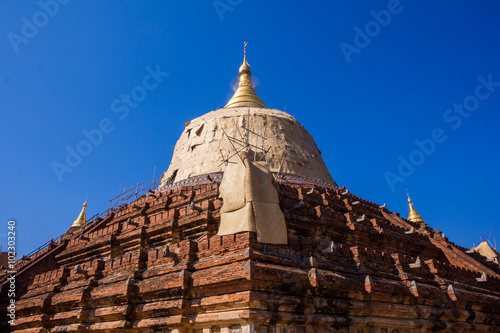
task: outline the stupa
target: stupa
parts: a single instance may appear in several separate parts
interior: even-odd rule
[[[157,187],[147,187],[139,198],[122,196],[120,203],[98,217],[84,222],[85,208],[67,233],[49,242],[34,253],[17,261],[14,275],[4,271],[0,274],[1,284],[1,332],[119,332],[220,333],[406,332],[500,332],[500,270],[497,263],[473,251],[457,246],[427,224],[408,198],[410,214],[408,220],[382,206],[359,197],[335,183],[312,137],[298,121],[283,111],[268,108],[255,92],[245,50],[243,63],[239,69],[238,88],[225,107],[208,113],[188,122],[175,147],[171,163]],[[9,280],[13,275],[16,280],[15,326],[9,325]]]

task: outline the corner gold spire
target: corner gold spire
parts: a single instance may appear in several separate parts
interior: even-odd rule
[[[255,91],[252,86],[251,70],[250,66],[247,62],[246,57],[246,47],[248,43],[244,41],[244,57],[243,62],[239,69],[238,87],[236,91],[232,97],[224,108],[247,106],[249,107],[268,108],[263,102],[257,95]]]
[[[413,206],[412,200],[410,198],[408,192],[407,192],[409,208],[409,212],[407,220],[413,222],[424,222],[421,216],[415,209]]]
[[[80,227],[86,225],[86,216],[87,198],[83,205],[83,207],[78,217],[74,222],[72,225],[72,227]]]

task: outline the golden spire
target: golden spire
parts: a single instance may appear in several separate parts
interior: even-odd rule
[[[252,86],[251,70],[250,66],[247,62],[246,57],[246,47],[248,43],[244,41],[244,57],[243,62],[239,69],[238,87],[236,91],[225,107],[225,108],[246,106],[251,107],[268,108],[263,102],[257,95],[255,91]]]
[[[421,216],[415,209],[413,206],[412,201],[409,196],[408,192],[407,192],[409,208],[409,214],[407,220],[413,222],[424,222]]]
[[[78,217],[74,222],[72,225],[72,227],[80,227],[86,225],[86,216],[87,198],[83,205],[83,207]]]

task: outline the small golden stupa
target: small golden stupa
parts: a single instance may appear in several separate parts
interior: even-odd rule
[[[415,209],[413,206],[412,200],[410,198],[408,192],[407,192],[409,208],[409,212],[407,220],[413,222],[419,222],[417,223],[424,222],[424,221],[421,216]]]

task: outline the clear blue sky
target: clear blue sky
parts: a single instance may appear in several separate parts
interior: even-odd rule
[[[500,53],[500,3],[493,1],[356,1],[257,1],[241,0],[199,1],[67,1],[56,8],[53,1],[43,0],[46,12],[37,1],[0,1],[0,99],[1,103],[0,242],[5,248],[8,219],[16,219],[18,252],[22,255],[66,231],[78,215],[88,194],[88,217],[108,208],[108,200],[117,195],[123,182],[127,188],[152,177],[156,165],[157,175],[168,168],[173,148],[186,122],[225,104],[232,94],[230,85],[242,60],[242,41],[248,41],[249,64],[259,81],[258,94],[269,107],[285,110],[299,120],[314,137],[335,180],[362,198],[382,204],[406,217],[408,212],[405,189],[409,190],[416,207],[425,220],[459,245],[469,247],[480,242],[480,236],[500,239],[498,203],[499,188],[500,100]],[[54,162],[66,165],[67,146],[74,150],[86,138],[82,131],[97,129],[103,121],[106,132],[98,145],[59,180],[53,168]],[[414,141],[429,142],[437,129],[435,149],[424,154]],[[151,90],[141,88],[148,69],[167,73],[145,83]],[[398,171],[400,156],[417,164],[413,170]],[[135,93],[139,101],[128,108],[120,96]],[[386,179],[389,171],[400,178],[390,187]],[[465,103],[472,112],[453,110],[453,105]]]

